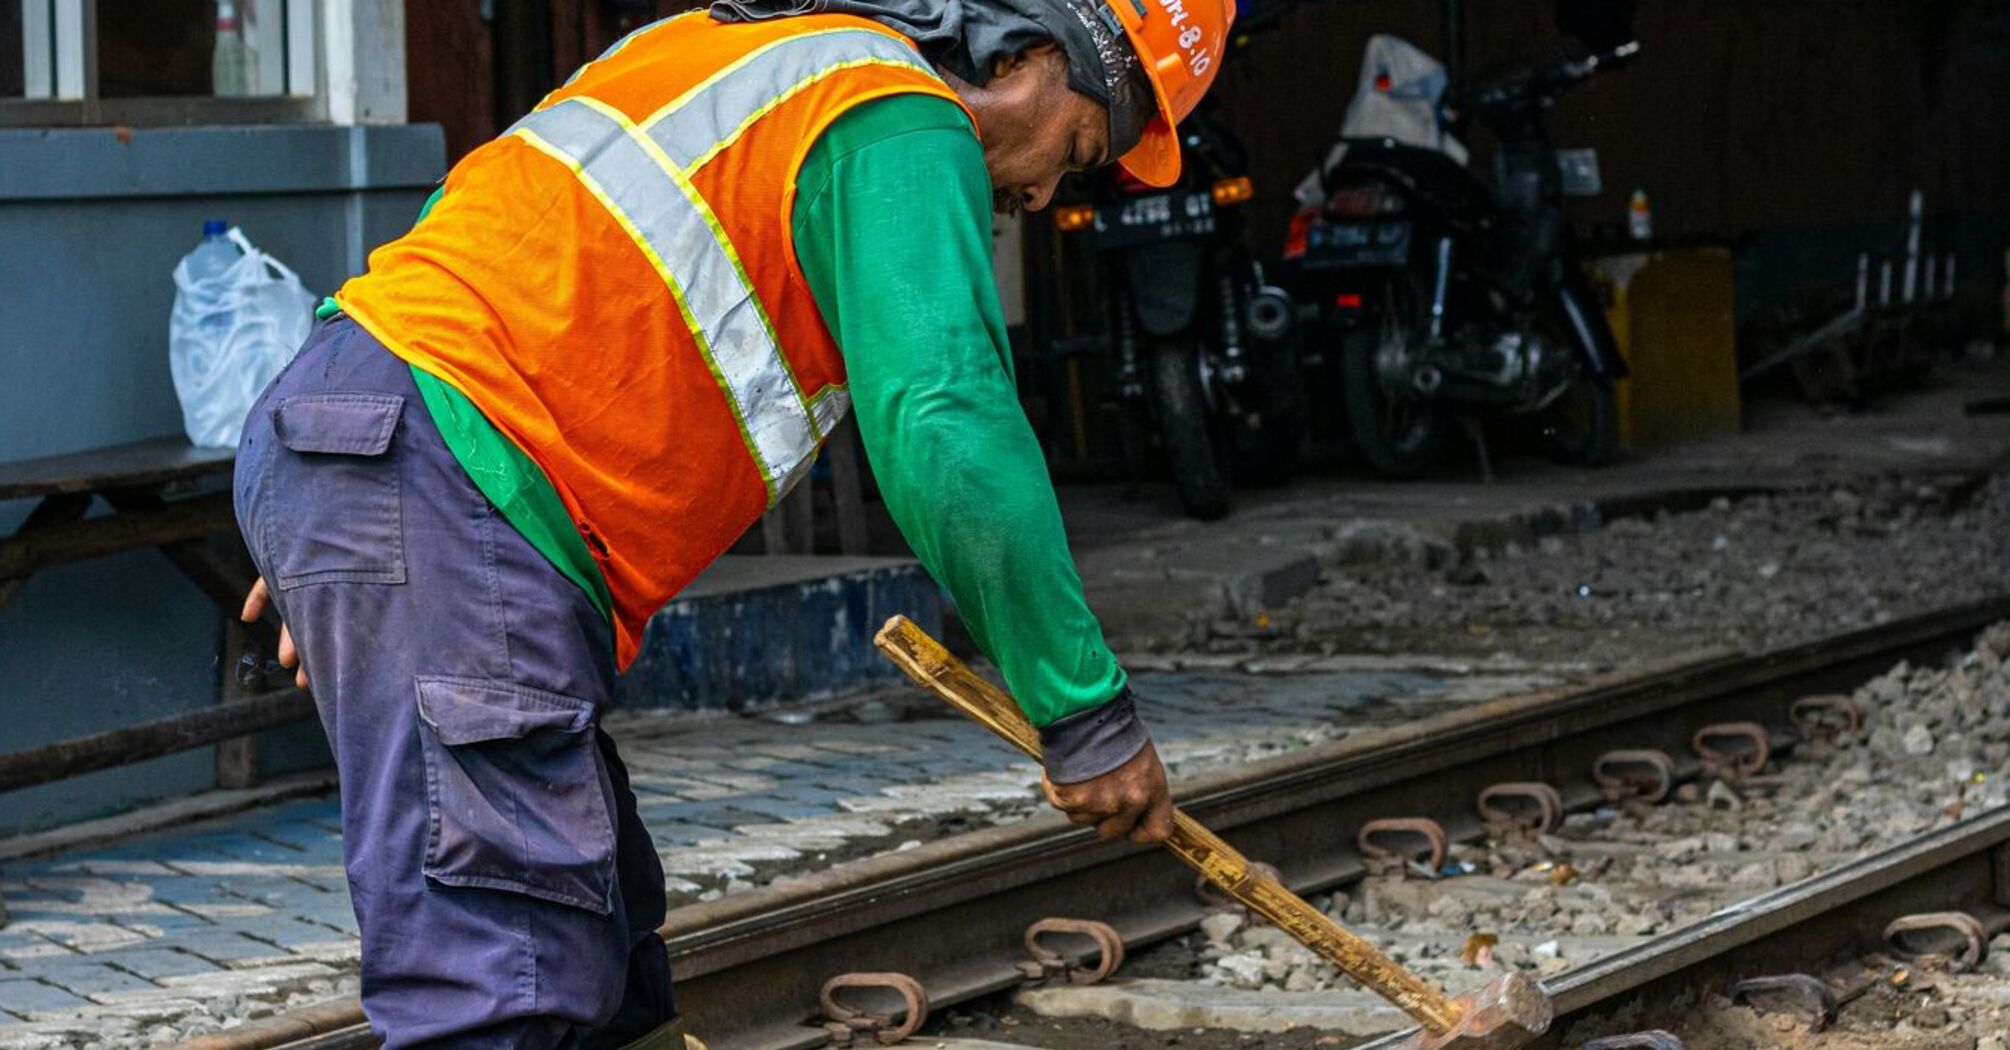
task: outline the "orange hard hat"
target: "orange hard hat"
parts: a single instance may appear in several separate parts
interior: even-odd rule
[[[1194,110],[1215,79],[1226,49],[1236,10],[1235,0],[1103,0],[1121,25],[1138,56],[1142,72],[1152,87],[1157,106],[1138,143],[1119,159],[1123,169],[1152,186],[1168,186],[1177,181],[1181,168],[1181,150],[1176,125]]]

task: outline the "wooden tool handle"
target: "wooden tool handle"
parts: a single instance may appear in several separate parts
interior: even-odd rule
[[[1216,885],[1358,981],[1404,1011],[1434,1035],[1446,1033],[1458,1024],[1460,1009],[1443,994],[1254,866],[1239,852],[1183,812],[1175,811],[1173,834],[1165,846]],[[1029,757],[1040,758],[1039,735],[1010,695],[976,674],[905,616],[894,616],[877,635],[874,643],[915,681],[988,728]]]

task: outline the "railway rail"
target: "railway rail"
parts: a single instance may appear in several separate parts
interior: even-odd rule
[[[1551,1043],[1571,1047],[1591,1044],[1571,1037],[1572,1029],[1630,1000],[1645,998],[1668,1003],[1697,1003],[1704,993],[1766,987],[1799,995],[1814,1029],[1834,1020],[1837,1001],[1863,989],[1839,988],[1818,976],[1831,966],[1887,947],[1894,921],[1925,915],[2001,916],[2010,903],[2010,807],[2002,807],[1912,839],[1817,876],[1755,897],[1667,935],[1578,968],[1546,983],[1558,1010]],[[1608,1046],[1679,1047],[1679,1043],[1606,1039]],[[1372,1042],[1360,1050],[1391,1050],[1401,1042],[1394,1036]]]
[[[2010,617],[2010,598],[2003,597],[1761,653],[1710,652],[1565,688],[1492,701],[1187,782],[1176,792],[1185,808],[1249,855],[1273,863],[1292,888],[1310,894],[1355,882],[1371,869],[1353,834],[1370,821],[1391,817],[1431,817],[1457,842],[1486,833],[1474,803],[1484,789],[1510,781],[1548,783],[1565,812],[1604,804],[1592,767],[1609,752],[1649,750],[1671,755],[1672,778],[1693,779],[1706,763],[1693,747],[1696,730],[1729,722],[1788,727],[1793,702],[1814,694],[1847,690],[1902,660],[1930,663],[1964,648],[1985,626]],[[891,971],[914,975],[937,1007],[1012,988],[1025,979],[1021,930],[1056,915],[1099,919],[1133,948],[1191,931],[1207,913],[1185,868],[1156,850],[1103,841],[1051,814],[840,866],[816,875],[674,911],[663,928],[686,1017],[716,1050],[809,1050],[831,1039],[815,1022],[824,981],[848,972]],[[1938,892],[1924,883],[1963,878],[1975,893],[1995,893],[2010,816],[1995,812],[1735,907],[1704,922],[1577,970],[1551,984],[1567,1021],[1661,981],[1684,981],[1764,950],[1809,916]],[[184,1043],[184,1050],[357,1050],[375,1045],[355,1003],[301,1010]]]

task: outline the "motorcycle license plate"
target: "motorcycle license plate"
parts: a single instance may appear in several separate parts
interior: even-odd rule
[[[1412,228],[1408,221],[1362,221],[1318,224],[1308,230],[1304,263],[1309,268],[1385,267],[1399,266],[1407,262]]]
[[[1167,193],[1128,198],[1097,210],[1095,217],[1096,246],[1105,249],[1123,247],[1156,241],[1207,236],[1215,231],[1214,204],[1208,192],[1175,191]]]

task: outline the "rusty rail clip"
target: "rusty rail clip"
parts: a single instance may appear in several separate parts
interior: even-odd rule
[[[1657,804],[1665,800],[1673,790],[1676,774],[1675,761],[1665,752],[1658,749],[1609,750],[1593,762],[1592,775],[1607,800],[1614,803],[1630,798],[1649,804]]]
[[[1476,806],[1479,814],[1490,829],[1519,834],[1532,838],[1553,832],[1563,823],[1564,805],[1560,793],[1553,786],[1539,782],[1505,782],[1487,786],[1477,795]],[[1501,807],[1498,802],[1509,799],[1518,799],[1530,804],[1516,809]]]
[[[1840,1004],[1835,992],[1824,982],[1807,974],[1787,974],[1746,979],[1733,984],[1727,994],[1734,1004],[1750,1005],[1762,1012],[1769,1012],[1751,1001],[1754,995],[1764,996],[1781,993],[1798,996],[1810,1014],[1809,1029],[1811,1033],[1819,1033],[1835,1021]]]
[[[929,1013],[928,995],[918,981],[904,973],[848,973],[831,978],[822,987],[819,997],[824,1014],[832,1020],[824,1026],[836,1046],[849,1046],[857,1033],[869,1030],[881,1045],[896,1045],[922,1026]],[[896,1023],[895,1014],[863,1010],[837,1001],[836,992],[849,988],[873,988],[889,990],[901,997],[904,1019]]]
[[[1657,1029],[1605,1037],[1582,1044],[1581,1050],[1686,1050],[1682,1041],[1672,1033]]]
[[[1125,951],[1123,941],[1114,928],[1100,921],[1068,918],[1046,918],[1031,924],[1024,933],[1024,944],[1032,960],[1021,964],[1021,972],[1031,979],[1041,979],[1063,972],[1071,983],[1084,986],[1097,984],[1111,975],[1124,963]],[[1095,967],[1081,967],[1071,958],[1040,944],[1041,937],[1051,934],[1081,936],[1093,941],[1099,954]]]
[[[1692,747],[1702,760],[1705,773],[1735,782],[1744,781],[1764,768],[1771,755],[1772,746],[1769,732],[1761,725],[1751,722],[1729,722],[1703,726],[1692,737]],[[1715,746],[1712,741],[1744,740],[1749,746],[1736,750],[1728,750]]]
[[[1944,957],[1953,973],[1971,972],[1986,957],[1989,934],[1978,919],[1964,912],[1936,912],[1909,915],[1893,920],[1884,930],[1883,937],[1891,953],[1916,964],[1922,964]],[[1950,938],[1958,943],[1953,951],[1946,950]],[[1908,935],[1935,933],[1940,937],[1913,937]]]
[[[1409,818],[1388,818],[1369,821],[1358,830],[1356,842],[1358,849],[1368,861],[1371,870],[1377,873],[1395,872],[1404,878],[1419,861],[1415,849],[1407,853],[1379,843],[1375,840],[1396,836],[1411,836],[1422,839],[1427,851],[1427,877],[1436,878],[1442,870],[1448,849],[1448,838],[1440,824],[1430,818],[1413,817]]]
[[[1205,908],[1238,909],[1245,906],[1214,885],[1204,874],[1196,877],[1194,893],[1197,899]],[[1279,869],[1269,863],[1260,861],[1251,861],[1250,866],[1253,872],[1261,872],[1281,884],[1284,880]]]
[[[1794,701],[1789,710],[1790,722],[1803,739],[1824,741],[1832,744],[1858,733],[1863,721],[1861,709],[1850,696],[1834,694],[1805,697]]]

